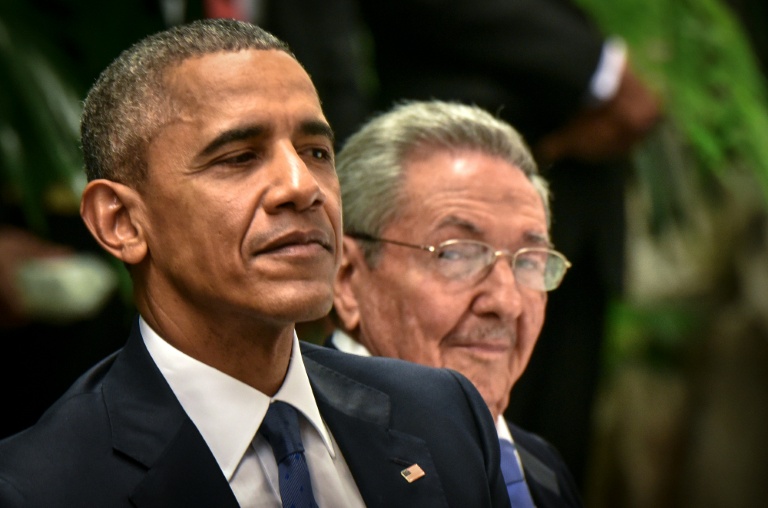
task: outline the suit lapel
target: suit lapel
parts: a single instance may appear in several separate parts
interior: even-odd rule
[[[557,475],[552,469],[516,441],[516,446],[523,464],[523,469],[528,486],[535,503],[539,506],[560,506],[563,502],[558,482]]]
[[[390,428],[390,400],[388,395],[347,377],[305,355],[304,361],[321,414],[330,429],[353,476],[367,507],[388,506],[400,506],[441,507],[448,506],[442,486],[430,454],[423,440]],[[400,472],[416,463],[426,474],[421,478],[409,483]]]
[[[110,373],[104,383],[103,392],[111,424],[114,449],[147,468],[145,476],[137,481],[137,486],[131,497],[136,506],[142,508],[154,507],[211,506],[237,508],[238,504],[226,480],[201,435],[184,411],[144,346],[136,324],[127,344],[116,360]]]
[[[191,420],[186,419],[171,442],[165,447],[163,455],[152,465],[145,477],[132,494],[131,499],[136,506],[142,508],[154,508],[204,506],[228,507],[235,508],[239,506],[235,497],[209,449]]]

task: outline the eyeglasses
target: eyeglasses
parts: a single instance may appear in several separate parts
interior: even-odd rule
[[[382,242],[427,251],[431,253],[436,261],[437,272],[448,279],[457,280],[479,279],[488,273],[499,257],[508,257],[516,282],[534,290],[543,291],[552,291],[558,287],[571,264],[562,253],[545,247],[530,247],[522,248],[513,253],[505,249],[497,250],[488,244],[474,240],[454,239],[443,242],[436,246],[411,244],[394,240],[375,237],[364,233],[346,233],[350,237],[365,241]]]

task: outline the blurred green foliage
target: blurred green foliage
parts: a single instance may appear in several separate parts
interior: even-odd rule
[[[698,335],[706,315],[705,306],[687,301],[648,303],[640,305],[617,300],[612,302],[609,312],[610,339],[606,344],[603,354],[603,365],[607,373],[611,374],[623,366],[624,362],[636,362],[657,371],[678,371],[684,368],[689,352],[690,342],[686,339]]]
[[[742,25],[728,5],[719,0],[623,0],[619,2],[606,2],[602,0],[578,0],[605,32],[623,37],[628,44],[635,67],[661,95],[669,121],[679,133],[679,140],[689,151],[695,170],[702,172],[704,178],[719,178],[732,167],[745,168],[752,172],[768,197],[768,103],[765,79]],[[671,170],[665,167],[639,168],[661,172]],[[665,175],[650,175],[647,179],[664,181]]]
[[[79,218],[80,197],[86,182],[79,142],[79,123],[82,106],[74,70],[76,66],[67,55],[56,46],[41,21],[39,12],[34,11],[24,0],[1,0],[0,5],[0,206],[0,211],[20,209],[24,227],[42,238],[51,238],[51,217],[58,216]],[[117,259],[104,255],[113,266],[118,277],[122,298],[126,303],[130,301],[131,283],[127,270]],[[0,212],[0,222],[4,219]]]
[[[47,212],[71,212],[77,210],[80,194],[85,181],[79,149],[79,128],[80,102],[63,66],[57,67],[65,60],[35,27],[24,3],[17,0],[3,0],[0,4],[0,138],[0,187],[3,204],[20,207],[30,230],[44,237],[48,234]]]
[[[665,119],[656,131],[637,149],[634,157],[636,182],[648,204],[642,211],[649,236],[658,240],[657,255],[664,256],[665,242],[661,239],[676,236],[690,240],[697,235],[680,236],[701,227],[702,206],[719,211],[724,199],[735,199],[728,191],[730,179],[742,174],[748,174],[768,199],[768,97],[765,75],[743,24],[725,0],[624,0],[613,2],[602,0],[577,0],[605,33],[618,35],[627,42],[633,67],[659,94],[664,104]],[[682,368],[698,338],[706,336],[706,330],[719,311],[717,295],[692,292],[683,294],[616,300],[611,310],[604,360],[608,373],[624,363],[638,362],[653,369],[676,370]],[[688,249],[689,263],[694,265],[714,254],[703,245]],[[720,258],[721,271],[736,259]],[[739,249],[720,249],[731,254]]]

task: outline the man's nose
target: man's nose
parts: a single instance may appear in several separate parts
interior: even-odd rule
[[[521,290],[515,278],[511,257],[504,253],[498,252],[485,276],[478,284],[476,288],[477,293],[472,304],[473,311],[479,315],[492,314],[502,319],[515,319],[521,315],[523,308]]]
[[[291,142],[279,142],[276,148],[270,165],[271,185],[265,197],[264,206],[267,212],[272,213],[288,208],[301,211],[321,205],[326,200],[324,192],[316,177],[298,153]]]

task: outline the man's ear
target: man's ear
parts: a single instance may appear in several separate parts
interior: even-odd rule
[[[143,202],[137,191],[122,184],[108,180],[100,179],[89,182],[82,194],[80,213],[83,220],[93,236],[106,251],[127,264],[138,264],[145,258],[148,249],[141,220],[143,216]]]
[[[357,299],[356,286],[362,271],[367,269],[363,251],[355,240],[346,236],[343,239],[343,252],[341,264],[336,276],[334,286],[334,310],[345,331],[351,332],[358,328],[360,321],[359,303]]]

